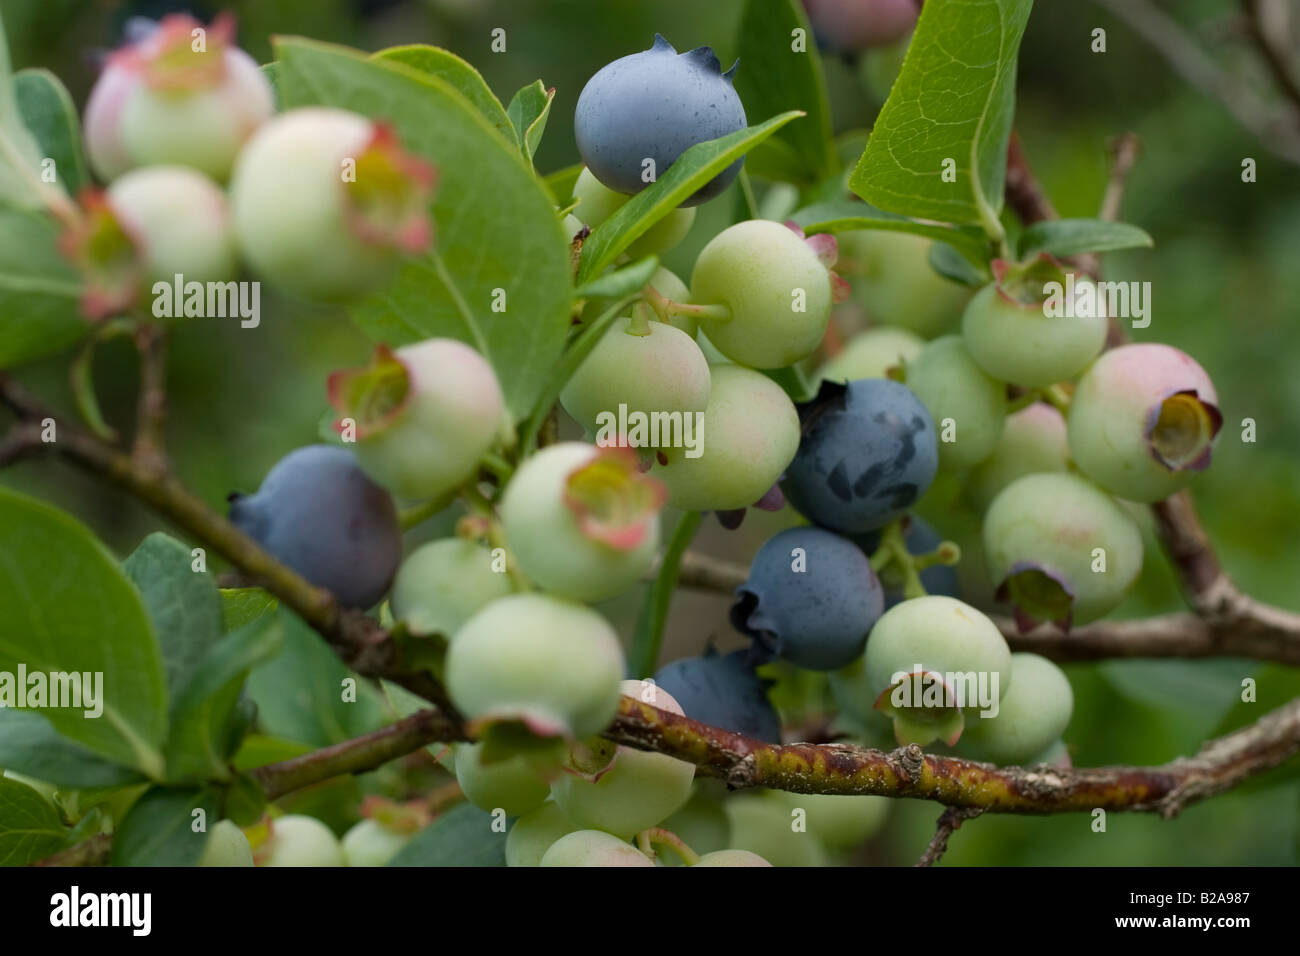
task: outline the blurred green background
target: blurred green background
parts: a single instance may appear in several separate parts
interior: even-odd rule
[[[1154,292],[1153,322],[1133,338],[1170,343],[1196,356],[1217,383],[1226,421],[1212,469],[1196,483],[1197,501],[1225,565],[1243,587],[1260,599],[1300,609],[1300,374],[1300,169],[1276,159],[1217,106],[1187,87],[1141,41],[1086,0],[1038,0],[1022,47],[1017,128],[1039,176],[1063,216],[1095,216],[1107,178],[1107,138],[1132,129],[1144,143],[1121,213],[1156,237],[1155,249],[1108,256],[1107,277],[1151,281]],[[97,54],[119,42],[126,19],[183,9],[207,20],[221,8],[236,12],[241,44],[260,60],[269,59],[272,34],[297,33],[369,49],[407,42],[443,45],[474,63],[502,99],[538,77],[558,91],[537,167],[547,172],[573,163],[572,111],[583,82],[605,62],[646,47],[657,30],[682,50],[709,43],[730,63],[743,0],[250,0],[228,4],[3,0],[15,68],[41,65],[57,72],[81,105],[96,75]],[[315,441],[328,371],[360,362],[370,344],[338,314],[276,301],[255,331],[231,323],[191,323],[172,338],[168,439],[180,476],[210,502],[255,488],[270,465],[292,448]],[[1104,834],[1084,815],[1050,818],[986,817],[968,824],[953,838],[944,864],[1241,864],[1294,865],[1300,841],[1300,776],[1293,765],[1167,822],[1145,815],[1111,815]],[[1300,678],[1282,668],[1239,659],[1194,662],[1112,662],[1068,667],[1078,703],[1066,738],[1076,765],[1160,763],[1193,751],[1209,735],[1252,718],[1300,691]],[[118,554],[127,554],[158,521],[132,502],[59,465],[38,461],[5,471],[2,481],[63,505],[91,524]],[[836,132],[869,127],[899,59],[895,50],[856,64],[826,57]],[[1228,68],[1265,89],[1264,73],[1231,27],[1239,6],[1231,0],[1187,0],[1172,6]],[[665,659],[698,652],[707,640],[734,647],[723,597],[682,593],[671,613]],[[900,800],[884,832],[857,856],[861,863],[911,863],[925,846],[940,807]],[[135,399],[135,355],[120,341],[101,348],[94,370],[109,421],[129,424]],[[1174,579],[1148,530],[1148,560],[1138,590],[1120,613],[1135,616],[1179,607]],[[729,535],[709,521],[696,546],[741,561],[790,517],[759,514]],[[691,237],[668,256],[668,264],[686,278],[696,251],[729,220],[730,200],[703,207]],[[21,378],[60,407],[69,409],[65,358],[23,370]],[[640,597],[632,594],[605,609],[627,634]],[[1260,681],[1260,704],[1238,705],[1241,680]],[[1108,30],[1108,52],[1090,53],[1091,30]],[[1258,160],[1258,182],[1240,181],[1244,157]],[[507,51],[491,53],[491,30],[506,29]],[[1244,417],[1257,422],[1257,442],[1240,441]],[[420,538],[446,530],[451,518],[420,530]],[[928,511],[944,532],[942,501]]]

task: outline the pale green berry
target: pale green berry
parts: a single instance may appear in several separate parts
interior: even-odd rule
[[[612,747],[612,760],[592,776],[572,766],[556,778],[552,791],[556,802],[570,819],[582,826],[606,831],[627,838],[659,824],[686,803],[691,793],[694,765],[665,755],[622,746]],[[628,680],[623,682],[622,692],[657,708],[681,715],[682,709],[670,695],[650,682]]]
[[[251,867],[255,864],[249,841],[241,829],[230,820],[220,820],[210,830],[204,852],[197,865],[201,867]]]
[[[484,728],[502,722],[520,724],[539,737],[586,737],[604,730],[616,713],[625,663],[616,631],[596,612],[579,604],[556,597],[531,593],[510,595],[493,602],[465,623],[454,635],[445,662],[445,680],[452,699],[470,721]]]
[[[895,326],[878,326],[867,329],[853,337],[840,352],[823,364],[816,374],[816,382],[829,381],[844,383],[863,378],[884,378],[889,368],[902,366],[916,357],[926,345],[925,341],[906,328]]]
[[[617,595],[635,584],[653,563],[659,539],[658,513],[663,503],[663,488],[640,472],[635,456],[626,448],[601,448],[576,441],[550,445],[527,459],[510,480],[502,500],[501,516],[509,548],[521,569],[538,587],[582,601],[597,601]]]
[[[458,782],[467,799],[476,806],[489,813],[501,809],[509,816],[521,816],[541,807],[550,793],[550,785],[538,768],[522,754],[486,764],[482,762],[482,744],[461,744],[456,747],[455,770]]]
[[[960,335],[948,335],[933,341],[905,365],[905,383],[921,400],[933,418],[939,437],[938,449],[941,466],[950,469],[962,469],[982,461],[994,451],[1005,424],[1007,403],[1005,385],[987,375],[972,359]]]
[[[1069,725],[1073,707],[1073,693],[1066,675],[1050,660],[1031,653],[1016,653],[1011,656],[1011,686],[1002,698],[996,715],[972,720],[959,745],[961,752],[976,759],[1004,765],[1028,764],[1049,749]]]
[[[726,849],[704,854],[693,866],[712,867],[769,867],[773,865],[758,854],[746,850],[731,849]]]
[[[1010,651],[1003,635],[989,617],[965,603],[946,596],[930,595],[907,600],[886,611],[872,630],[864,658],[865,674],[869,691],[875,697],[874,706],[893,718],[898,744],[915,743],[923,746],[938,738],[953,745],[976,714],[993,706],[1008,690],[1010,679]]]
[[[833,849],[852,849],[858,847],[877,833],[885,822],[891,802],[888,797],[868,795],[805,794],[782,791],[766,791],[765,795],[788,811],[798,809],[804,812],[808,831],[814,835],[826,846]]]
[[[328,382],[329,397],[340,416],[335,426],[346,442],[352,441],[357,462],[371,478],[399,496],[414,499],[435,498],[474,478],[478,464],[497,438],[506,414],[503,394],[491,365],[472,347],[453,339],[429,339],[391,351],[384,345],[376,349],[369,366],[333,373]]]
[[[387,865],[411,840],[414,834],[399,832],[384,825],[372,818],[361,821],[348,830],[341,842],[344,865],[351,867],[378,867]]]
[[[1142,568],[1143,540],[1135,522],[1111,497],[1084,478],[1071,474],[1044,473],[1025,476],[1008,485],[994,500],[985,515],[983,538],[990,574],[999,585],[999,598],[1012,604],[1023,626],[1040,621],[1053,621],[1066,628],[1098,619],[1117,607]]]
[[[938,275],[928,263],[932,241],[922,236],[882,230],[864,230],[839,234],[840,262],[844,272],[851,276],[853,295],[877,324],[902,327],[924,337],[942,334],[955,326],[970,295],[969,289]]]
[[[432,241],[430,213],[433,173],[429,166],[402,151],[392,131],[360,115],[334,108],[306,107],[280,114],[260,127],[240,152],[232,176],[230,191],[235,230],[241,251],[255,272],[286,291],[309,300],[344,301],[363,296],[390,281],[404,254],[425,251]]]
[[[407,556],[400,566],[390,592],[390,604],[395,617],[404,622],[411,632],[420,635],[438,634],[449,637],[467,620],[494,600],[513,592],[510,577],[504,570],[504,555],[499,564],[491,551],[476,542],[460,538],[449,538],[426,543]]]
[[[545,867],[650,867],[656,865],[643,852],[615,836],[598,830],[579,830],[562,837],[547,850],[538,865]]]
[[[731,849],[749,851],[780,867],[829,865],[827,850],[817,836],[802,825],[795,814],[788,811],[786,807],[759,794],[742,794],[728,799],[725,804],[731,830]]]
[[[505,852],[507,865],[511,867],[537,867],[549,847],[562,837],[581,828],[567,818],[556,803],[548,801],[535,810],[520,817],[510,829],[507,835]]]
[[[285,815],[270,821],[270,838],[258,848],[255,857],[257,865],[267,867],[335,867],[343,865],[342,849],[333,831],[318,819],[303,815]]]
[[[1041,472],[1066,472],[1070,453],[1066,438],[1066,423],[1060,412],[1049,404],[1036,402],[1008,416],[1001,436],[992,453],[968,474],[966,485],[971,500],[979,511],[983,512],[1002,489],[1024,475]]]
[[[817,253],[800,234],[782,224],[766,220],[749,220],[729,227],[707,244],[697,259],[691,279],[691,303],[699,305],[723,305],[731,311],[729,320],[700,319],[714,345],[734,361],[755,368],[783,368],[810,356],[820,344],[828,324],[833,298],[831,273]]]
[[[1048,386],[1076,376],[1102,351],[1109,323],[1103,311],[1095,308],[1083,315],[1049,314],[1052,286],[1067,287],[1067,277],[1060,265],[1045,257],[1022,267],[999,260],[994,261],[995,280],[981,289],[969,303],[963,315],[962,336],[972,357],[990,376],[1005,382],[1031,387]],[[1091,279],[1080,275],[1074,277],[1075,287],[1095,286]]]
[[[758,372],[736,365],[718,365],[711,368],[711,391],[703,419],[702,454],[690,458],[685,448],[666,449],[649,473],[667,486],[670,505],[685,510],[725,510],[745,508],[758,502],[776,482],[798,450],[801,424],[795,407],[781,387]]]
[[[601,184],[585,166],[574,184],[573,199],[579,202],[573,213],[594,232],[601,225],[628,202],[633,197],[612,190]],[[661,254],[679,244],[689,231],[695,220],[696,209],[692,207],[679,207],[666,215],[630,244],[623,254],[633,261],[652,254]]]
[[[629,423],[638,415],[651,422],[656,415],[664,421],[706,410],[710,389],[710,370],[702,351],[690,335],[664,322],[620,319],[613,324],[565,385],[560,397],[564,409],[600,441],[609,430],[616,439],[625,408]]]

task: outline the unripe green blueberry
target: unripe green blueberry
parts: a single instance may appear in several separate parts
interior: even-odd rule
[[[1041,472],[1066,472],[1070,453],[1066,438],[1066,423],[1060,412],[1046,403],[1036,402],[1008,416],[1001,436],[991,455],[969,473],[966,484],[970,499],[982,513],[1002,489],[1024,475]]]
[[[1143,542],[1135,522],[1109,495],[1079,475],[1044,473],[1025,476],[1008,485],[994,500],[985,515],[983,538],[990,574],[999,585],[999,598],[1012,604],[1023,627],[1039,621],[1054,621],[1064,628],[1096,620],[1116,608],[1142,568]]]
[[[578,202],[573,214],[594,231],[633,197],[612,190],[600,183],[585,166],[575,182],[572,198]],[[661,254],[679,244],[689,231],[694,222],[696,210],[693,206],[674,209],[630,244],[623,254],[629,259],[636,260],[652,254]]]
[[[486,764],[481,761],[482,745],[463,743],[456,747],[455,771],[459,784],[467,799],[477,807],[489,813],[503,809],[508,817],[521,816],[541,807],[550,793],[550,784],[535,765],[522,754]]]
[[[1074,702],[1071,686],[1062,670],[1048,659],[1029,653],[1016,653],[1011,656],[1011,686],[1001,699],[997,715],[970,721],[959,745],[961,752],[976,759],[1003,765],[1025,764],[1047,751],[1069,725]]]
[[[268,840],[256,849],[254,857],[256,865],[266,867],[335,867],[343,865],[342,849],[336,835],[320,820],[304,815],[285,815],[270,821],[270,834]]]
[[[616,632],[599,614],[581,605],[557,597],[530,593],[511,595],[493,602],[465,623],[453,637],[445,662],[446,685],[453,701],[470,720],[481,727],[504,721],[522,725],[538,737],[588,737],[604,729],[616,713],[625,663]]]
[[[179,275],[182,291],[187,283],[223,282],[234,277],[237,269],[231,217],[224,194],[208,177],[182,166],[156,166],[136,170],[118,178],[106,192],[88,191],[84,201],[86,215],[61,238],[63,251],[77,265],[83,277],[82,308],[90,319],[105,318],[152,300],[155,317],[171,317],[175,314],[174,289]],[[206,311],[206,295],[199,300]]]
[[[643,852],[617,837],[599,830],[578,830],[563,836],[546,851],[538,865],[545,867],[639,867],[656,865]]]
[[[350,867],[383,867],[410,842],[414,834],[409,832],[401,832],[385,826],[376,819],[365,819],[353,826],[342,838],[341,845],[344,865]]]
[[[1010,649],[998,628],[986,615],[965,603],[949,597],[931,595],[904,601],[887,611],[878,621],[868,641],[864,661],[867,685],[877,708],[893,718],[897,743],[926,745],[939,737],[952,746],[977,713],[995,707],[998,699],[1007,692],[1010,680]]]
[[[1120,497],[1141,502],[1156,502],[1178,491],[1210,463],[1212,446],[1222,422],[1215,389],[1204,369],[1188,355],[1172,347],[1155,343],[1121,346],[1102,355],[1080,379],[1069,409],[1068,434],[1071,455],[1082,471],[1108,491]]]
[[[724,305],[730,310],[730,318],[722,321],[702,316],[700,322],[719,351],[741,364],[755,368],[782,368],[809,357],[820,344],[828,323],[833,299],[831,275],[828,267],[801,234],[782,224],[766,220],[749,220],[729,227],[708,243],[698,256],[691,279],[691,303],[698,305]]]
[[[577,442],[563,442],[547,447],[528,458],[514,474],[502,498],[501,516],[509,548],[524,573],[541,588],[581,601],[596,601],[615,596],[635,584],[653,563],[659,539],[658,515],[665,494],[659,483],[641,474],[634,454],[627,448],[599,447]]]
[[[535,810],[520,817],[513,825],[507,835],[505,851],[507,867],[537,867],[549,847],[562,837],[579,829],[554,802],[548,801]]]
[[[201,867],[254,867],[254,859],[249,841],[241,829],[230,820],[221,820],[214,825],[209,833],[204,852],[197,865]]]
[[[357,298],[383,285],[394,274],[402,254],[424,251],[431,243],[432,229],[429,214],[434,172],[427,164],[402,151],[392,130],[357,114],[332,108],[308,107],[282,113],[259,128],[240,153],[233,172],[230,191],[236,236],[243,254],[255,271],[284,290],[310,300],[339,301]]]
[[[628,839],[641,831],[658,825],[688,801],[694,776],[695,765],[661,754],[618,745],[609,764],[595,774],[586,774],[571,765],[555,781],[551,789],[556,802],[570,819],[581,826],[603,830]],[[657,708],[681,715],[683,710],[670,695],[650,682],[626,679],[622,685],[622,692]]]
[[[567,412],[602,443],[608,437],[617,438],[624,405],[630,423],[635,415],[649,422],[657,415],[689,415],[706,410],[710,391],[709,366],[700,348],[689,334],[664,322],[627,319],[619,319],[608,330],[562,389],[561,402]]]
[[[787,812],[797,809],[804,810],[808,832],[814,835],[827,847],[833,849],[854,849],[876,834],[884,824],[891,802],[888,797],[865,795],[806,794],[781,791],[766,791],[765,796],[786,808]]]
[[[692,866],[713,867],[772,867],[771,863],[757,854],[747,850],[731,849],[724,849],[705,854]]]
[[[701,455],[688,457],[686,448],[665,449],[650,473],[668,488],[669,504],[684,510],[722,510],[746,508],[760,500],[778,479],[797,452],[801,429],[796,409],[783,389],[762,374],[738,365],[718,365],[711,368],[711,390],[704,416]]]
[[[395,617],[404,622],[411,632],[420,635],[439,634],[449,638],[468,619],[491,602],[512,592],[509,574],[495,570],[492,552],[477,542],[461,538],[449,538],[426,543],[407,556],[400,566],[390,592],[390,604]]]
[[[506,412],[502,391],[491,365],[474,349],[454,339],[430,339],[391,351],[384,345],[376,349],[369,366],[333,373],[328,382],[329,397],[340,416],[335,426],[346,442],[354,438],[356,460],[371,478],[399,496],[413,499],[437,497],[475,476],[479,462],[497,438]]]
[[[963,315],[962,335],[973,359],[990,375],[999,380],[1029,387],[1047,386],[1076,376],[1103,350],[1109,324],[1103,309],[1095,308],[1085,314],[1048,314],[1055,298],[1051,289],[1068,287],[1067,275],[1059,264],[1045,256],[1024,266],[996,259],[993,264],[995,281],[982,288],[969,303]],[[1073,276],[1074,289],[1095,285],[1087,276]]]
[[[795,829],[797,815],[789,811],[786,806],[759,794],[743,794],[727,799],[725,805],[731,828],[731,849],[750,851],[778,867],[827,866],[829,861],[825,847],[814,833],[805,828]]]
[[[929,255],[933,242],[924,237],[906,233],[877,230],[865,230],[838,234],[840,260],[844,273],[852,277],[853,298],[865,307],[875,323],[905,328],[925,338],[941,334],[955,327],[970,294],[968,289],[939,275],[929,264]]]
[[[1034,756],[1023,761],[1024,766],[1029,767],[1044,765],[1065,769],[1072,767],[1072,762],[1068,747],[1063,740],[1057,740],[1042,751]]]
[[[962,469],[982,461],[993,452],[1001,435],[1006,418],[1007,399],[1005,385],[987,375],[972,359],[961,336],[949,335],[932,341],[914,358],[906,364],[905,383],[923,402],[933,418],[939,437],[938,447],[941,466],[951,469]]]
[[[275,110],[269,82],[252,58],[232,45],[233,20],[221,16],[206,29],[188,15],[168,15],[147,38],[112,54],[90,94],[85,111],[85,143],[93,169],[104,181],[113,180],[132,167],[175,164],[194,168],[216,179],[225,180],[241,145]],[[202,30],[203,44],[196,44],[195,30]]]
[[[664,298],[679,303],[689,302],[689,290],[677,275],[660,265],[647,283],[647,287],[653,289]],[[669,324],[696,340],[698,332],[698,321],[692,316],[683,312],[675,312],[668,316]],[[584,323],[593,321],[614,304],[613,300],[605,298],[593,298],[584,306],[582,317]],[[699,343],[702,350],[705,344]],[[709,358],[710,364],[714,360]]]
[[[863,378],[885,378],[888,368],[901,366],[915,358],[925,346],[925,341],[908,329],[896,326],[877,326],[865,330],[853,337],[838,354],[827,361],[816,373],[816,384],[826,380],[843,383]]]

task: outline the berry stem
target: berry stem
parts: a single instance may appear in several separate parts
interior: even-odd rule
[[[1042,398],[1058,410],[1063,416],[1068,414],[1071,402],[1070,396],[1060,383],[1041,389]]]
[[[447,508],[457,495],[454,491],[420,504],[403,509],[399,514],[399,521],[403,532],[412,529]]]
[[[651,335],[649,309],[644,302],[638,302],[633,306],[629,323],[625,331],[627,334],[640,337],[645,337]]]
[[[670,322],[673,316],[684,316],[721,322],[730,321],[733,316],[731,308],[724,304],[703,304],[699,305],[679,303],[665,297],[651,286],[647,286],[642,294],[644,300],[664,322]]]
[[[660,827],[655,827],[639,832],[636,837],[639,848],[653,859],[655,857],[654,846],[663,846],[667,847],[677,854],[688,867],[700,861],[700,856],[687,845],[674,833]]]
[[[918,561],[907,549],[903,531],[903,518],[890,523],[883,529],[880,545],[871,559],[872,568],[878,573],[886,566],[891,563],[896,566],[902,578],[904,600],[925,596],[927,593],[920,579]],[[935,551],[943,551],[942,545]]]
[[[955,566],[961,559],[961,552],[959,547],[955,542],[944,540],[933,551],[912,556],[912,563],[918,572],[935,565]]]

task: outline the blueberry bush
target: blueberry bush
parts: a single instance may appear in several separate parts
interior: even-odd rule
[[[1061,816],[1061,846],[1105,841],[1110,814],[1172,816],[1226,790],[1295,793],[1300,731],[1300,615],[1246,595],[1224,571],[1187,490],[1219,455],[1255,455],[1255,399],[1236,377],[1220,384],[1151,317],[1149,283],[1111,278],[1111,253],[1145,254],[1163,234],[1118,219],[1138,140],[1120,135],[1095,213],[1059,217],[1017,135],[1018,64],[1033,0],[735,0],[728,35],[693,35],[680,16],[617,49],[577,87],[528,82],[507,100],[484,79],[517,40],[508,12],[472,47],[333,43],[176,13],[128,21],[83,99],[45,68],[12,69],[0,36],[0,467],[0,863],[143,866],[777,866],[938,860],[956,826],[981,815]],[[1101,739],[1189,708],[1211,715],[1154,761],[1104,760]],[[900,821],[908,802],[940,820],[929,847]],[[229,365],[247,369],[262,390],[218,395]],[[843,129],[841,98],[871,105],[862,128]],[[1153,581],[1188,604],[1175,612],[1144,598]],[[1106,29],[1055,41],[1106,47]],[[216,426],[209,405],[241,408]]]

